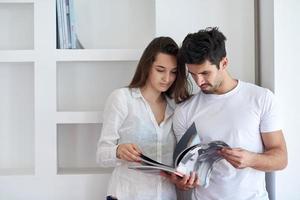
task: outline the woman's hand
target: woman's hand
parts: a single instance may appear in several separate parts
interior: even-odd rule
[[[186,175],[185,175],[182,177],[180,177],[174,173],[170,174],[169,173],[161,172],[160,175],[167,178],[168,179],[173,183],[177,186],[176,187],[182,190],[184,190],[186,191],[194,188],[199,186],[199,180],[197,174],[194,172],[192,172],[190,176]]]
[[[127,161],[132,162],[137,162],[141,161],[140,157],[141,151],[136,144],[119,144],[117,148],[116,153],[117,158]]]

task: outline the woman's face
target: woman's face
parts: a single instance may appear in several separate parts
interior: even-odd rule
[[[162,53],[158,53],[151,67],[147,82],[147,86],[151,87],[155,90],[160,92],[164,92],[168,90],[171,85],[172,85],[176,78],[177,62],[176,57],[174,56]]]

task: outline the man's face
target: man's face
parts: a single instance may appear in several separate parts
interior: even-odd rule
[[[219,66],[219,70],[216,65],[212,64],[211,62],[207,60],[202,64],[186,64],[187,67],[189,72],[195,81],[196,83],[202,91],[203,92],[209,94],[219,94],[219,89],[222,84],[224,78],[224,72],[227,64],[227,60],[228,59],[224,58],[220,61]]]

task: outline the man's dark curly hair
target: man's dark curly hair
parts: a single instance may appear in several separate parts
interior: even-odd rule
[[[203,64],[207,60],[211,62],[212,64],[216,65],[219,70],[219,64],[222,59],[226,56],[226,52],[225,45],[226,37],[219,31],[217,27],[209,27],[199,31],[195,33],[191,33],[186,36],[184,40],[180,49],[179,55],[182,62],[188,64]]]

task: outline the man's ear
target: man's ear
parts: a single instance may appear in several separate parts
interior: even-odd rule
[[[220,60],[219,68],[220,70],[224,70],[227,69],[228,65],[228,61],[227,57],[223,57],[221,61]]]

